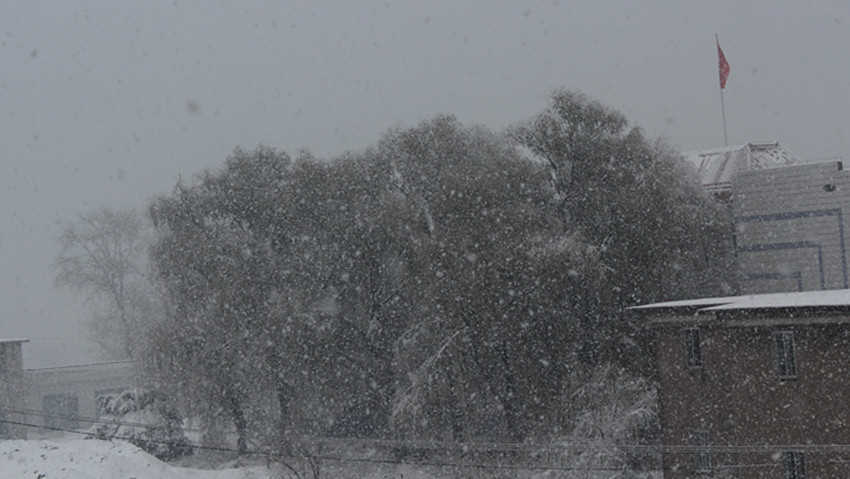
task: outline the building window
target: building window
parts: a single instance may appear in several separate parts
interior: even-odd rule
[[[786,479],[805,479],[805,468],[804,453],[795,451],[793,452],[785,452],[785,457]]]
[[[43,395],[43,410],[45,414],[45,426],[63,429],[74,429],[78,427],[78,399],[76,395],[70,394]]]
[[[794,346],[794,337],[792,331],[779,331],[774,334],[774,339],[776,356],[777,374],[780,379],[793,379],[797,377]]]
[[[691,368],[699,368],[703,365],[700,340],[700,332],[698,328],[689,328],[684,330],[683,335],[684,341],[686,365]]]
[[[693,469],[695,473],[710,473],[712,468],[711,463],[711,456],[709,448],[709,433],[705,430],[692,430],[690,433],[690,443],[693,449],[692,456]]]

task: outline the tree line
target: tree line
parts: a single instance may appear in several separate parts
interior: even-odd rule
[[[84,222],[96,223],[91,231],[103,233],[115,213],[105,209],[83,217],[62,236],[58,282],[88,292],[96,311],[91,330],[117,352],[139,359],[160,387],[179,396],[210,432],[234,428],[243,451],[250,442],[291,446],[291,438],[306,434],[469,441],[480,437],[519,440],[567,435],[580,422],[575,398],[601,368],[622,367],[641,377],[649,374],[646,336],[624,308],[646,302],[729,292],[731,229],[727,210],[709,199],[677,153],[663,142],[650,140],[619,113],[574,91],[558,90],[542,113],[499,134],[443,114],[412,127],[390,129],[374,146],[324,161],[303,152],[294,158],[274,148],[236,149],[221,168],[205,171],[150,201],[147,261],[116,247],[90,248],[98,242],[126,245],[126,236],[85,235]],[[135,240],[143,227],[124,219],[114,227]]]

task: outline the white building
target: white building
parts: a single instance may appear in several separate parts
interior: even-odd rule
[[[703,150],[683,152],[681,157],[694,166],[704,188],[716,198],[726,203],[731,197],[733,179],[740,173],[748,171],[761,170],[805,164],[804,162],[777,142],[768,143],[753,143]]]
[[[97,399],[100,395],[121,392],[127,389],[139,387],[135,363],[131,361],[119,361],[72,366],[32,369],[23,371],[26,388],[24,403],[29,412],[28,422],[49,428],[41,431],[89,428],[102,413],[98,408]]]
[[[815,163],[804,162],[777,142],[767,143],[748,143],[741,145],[682,153],[682,157],[693,165],[704,188],[718,200],[729,204],[734,217],[735,253],[737,259],[740,293],[748,294],[849,288],[844,227],[845,208],[850,208],[850,179],[839,158]]]
[[[31,369],[23,369],[22,345],[27,339],[0,339],[0,438],[25,438],[30,435],[50,434],[57,431],[88,429],[100,415],[97,398],[104,394],[114,393],[141,386],[135,363],[131,361],[106,362],[80,365]]]
[[[733,181],[732,195],[736,240],[735,248],[739,266],[741,293],[748,294],[777,292],[843,289],[849,288],[844,217],[850,213],[850,172],[844,171],[840,160],[828,162],[757,171],[741,172]]]

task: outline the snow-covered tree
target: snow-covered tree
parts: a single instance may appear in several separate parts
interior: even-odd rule
[[[86,303],[92,311],[92,317],[86,324],[89,335],[109,356],[119,358],[131,358],[136,356],[146,324],[158,313],[158,300],[150,282],[148,267],[147,249],[150,245],[149,225],[139,212],[131,209],[119,210],[108,208],[101,208],[82,215],[74,222],[66,225],[59,239],[61,250],[55,261],[57,272],[56,285],[86,295]]]
[[[622,114],[579,93],[559,89],[552,96],[551,104],[541,114],[511,129],[511,136],[549,167],[563,220],[565,236],[573,238],[594,254],[601,274],[596,280],[587,280],[571,305],[572,313],[582,321],[582,360],[589,365],[597,364],[606,354],[618,354],[623,349],[631,349],[633,329],[623,328],[622,312],[627,306],[659,300],[721,293],[730,290],[731,233],[729,212],[709,199],[677,153],[661,141],[649,141],[638,127],[631,127]]]
[[[237,150],[221,170],[202,174],[193,185],[178,185],[173,194],[157,199],[150,209],[160,235],[154,253],[164,291],[168,291],[168,314],[153,332],[152,363],[164,380],[176,384],[210,414],[222,410],[235,427],[243,450],[251,437],[269,433],[268,424],[277,425],[271,436],[286,442],[292,433],[378,434],[386,426],[394,378],[392,346],[404,315],[398,314],[400,273],[394,229],[386,227],[380,203],[387,185],[385,168],[353,158],[323,164],[306,155],[291,163],[286,155],[262,148],[252,152]]]
[[[168,396],[161,392],[141,389],[133,389],[120,392],[101,395],[97,397],[100,424],[93,426],[90,431],[97,439],[109,440],[114,439],[126,440],[162,460],[175,459],[192,453],[192,448],[182,429],[183,423],[181,415]]]
[[[503,435],[520,440],[527,434],[528,423],[560,393],[559,386],[570,363],[570,321],[565,319],[553,293],[538,254],[561,231],[544,167],[523,158],[502,138],[480,128],[464,128],[454,117],[445,116],[424,122],[416,128],[388,133],[378,151],[392,163],[400,201],[406,201],[411,215],[421,227],[412,229],[412,252],[407,269],[411,297],[417,301],[417,319],[401,339],[400,362],[407,367],[408,385],[398,393],[394,420],[400,427],[424,425],[426,434],[446,430],[454,440],[469,440],[496,417]]]
[[[708,199],[669,147],[647,139],[618,113],[575,93],[557,92],[549,109],[505,135],[464,125],[447,115],[387,132],[374,147],[322,162],[305,153],[293,162],[288,155],[263,147],[250,151],[237,149],[220,170],[208,171],[153,202],[150,210],[158,235],[153,254],[167,314],[151,330],[149,362],[164,383],[183,393],[209,424],[232,424],[244,451],[250,441],[273,441],[283,451],[296,433],[470,439],[483,435],[521,440],[531,436],[558,436],[574,429],[576,418],[562,402],[586,385],[600,364],[617,363],[639,371],[647,360],[639,332],[622,314],[623,308],[641,302],[716,291],[723,284],[726,212]]]
[[[274,259],[274,250],[286,247],[289,239],[273,220],[289,157],[262,146],[252,153],[236,149],[221,172],[206,172],[199,176],[197,184],[189,186],[178,184],[173,194],[156,199],[149,210],[159,234],[153,253],[159,277],[167,296],[165,317],[153,328],[149,364],[164,378],[203,407],[209,421],[216,421],[217,411],[222,411],[234,424],[239,437],[238,445],[241,452],[247,449],[250,401],[261,386],[254,378],[259,378],[282,390],[286,389],[285,382],[264,368],[276,352],[264,334],[268,331],[269,299],[283,270]]]

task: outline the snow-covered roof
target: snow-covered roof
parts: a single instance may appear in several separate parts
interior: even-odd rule
[[[850,307],[850,289],[842,289],[838,290],[814,291],[735,296],[664,302],[632,307],[631,310],[676,309],[694,309],[700,312],[706,312],[736,310],[771,309],[810,308],[833,308]]]
[[[732,181],[737,174],[742,171],[765,169],[805,164],[802,160],[777,142],[766,143],[747,143],[740,145],[704,150],[682,152],[683,159],[693,164],[696,169],[701,182],[708,192],[713,192],[727,191],[731,190]]]
[[[0,343],[16,343],[21,342],[19,343],[29,342],[29,339],[23,338],[0,338]]]

